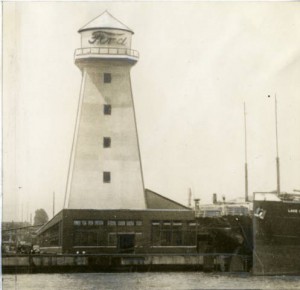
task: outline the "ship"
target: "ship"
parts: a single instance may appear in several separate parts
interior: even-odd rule
[[[253,196],[253,267],[252,271],[254,275],[296,275],[300,274],[300,195],[295,192],[300,192],[294,189],[295,193],[286,193],[281,191],[280,182],[280,166],[278,150],[277,108],[277,100],[275,94],[275,121],[276,143],[276,156],[277,190],[270,192],[255,192]]]
[[[263,192],[254,192],[253,239],[254,243],[253,248],[253,275],[295,275],[300,274],[300,195],[291,193]]]

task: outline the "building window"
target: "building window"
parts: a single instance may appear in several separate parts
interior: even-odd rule
[[[104,224],[103,220],[95,220],[94,223],[96,226],[99,225],[103,225]]]
[[[127,221],[126,220],[126,225],[129,226],[134,226],[134,221],[129,221],[131,220]]]
[[[117,235],[114,233],[109,233],[108,240],[109,247],[110,246],[116,246],[117,244]]]
[[[84,231],[75,231],[74,234],[73,242],[74,246],[97,246],[98,235],[97,231],[93,230],[86,230]]]
[[[164,223],[163,221],[163,226],[170,227],[171,226],[171,222],[169,221],[165,221]]]
[[[73,223],[73,225],[78,226],[82,225],[81,224],[81,221],[79,220],[74,220]]]
[[[161,222],[153,220],[151,224],[152,224],[151,229],[151,239],[153,247],[154,246],[196,246],[196,227],[191,227],[186,230],[182,228],[184,222],[179,220],[175,221],[163,221]]]
[[[168,230],[164,231],[162,231],[161,234],[161,245],[164,246],[169,246],[171,245],[172,237],[172,231]]]
[[[84,233],[83,233],[80,231],[75,231],[74,234],[74,238],[73,242],[75,246],[80,246],[84,243],[83,238],[85,236]]]
[[[111,115],[111,109],[112,109],[110,104],[104,104],[103,111],[104,109],[103,113],[104,111],[104,115]]]
[[[111,138],[109,137],[104,137],[103,140],[103,147],[106,148],[107,148],[111,147]]]
[[[125,226],[125,221],[118,221],[118,226]]]
[[[87,221],[86,220],[82,220],[81,222],[83,226],[87,226]]]
[[[103,172],[103,182],[106,183],[110,183],[111,181],[111,173],[109,172]]]
[[[184,244],[188,246],[192,246],[196,245],[196,240],[197,238],[196,231],[189,230],[184,232]]]
[[[90,231],[89,233],[88,231],[87,245],[90,246],[97,246],[98,236],[97,238],[98,234],[98,233],[94,231]]]
[[[89,220],[88,223],[89,226],[93,226],[94,225],[94,221],[93,220]]]
[[[191,227],[196,227],[196,223],[192,222],[189,222],[188,226],[189,225]]]
[[[104,73],[104,83],[111,83],[112,77],[111,79],[111,74],[109,73]]]
[[[112,220],[108,220],[107,223],[108,226],[116,226],[116,221]]]
[[[136,226],[142,226],[142,221],[141,220],[137,220],[136,222]]]
[[[160,234],[161,236],[161,231],[159,225],[158,226],[156,225],[153,226],[153,222],[152,225],[152,231],[151,235],[152,243],[153,246],[160,246],[161,237]]]
[[[178,230],[179,231],[173,231],[172,234],[172,245],[174,245],[178,246],[183,244],[182,237],[182,231]]]
[[[173,227],[179,226],[178,227],[182,226],[182,222],[177,221],[173,221]]]
[[[152,222],[152,226],[160,226],[160,222]]]

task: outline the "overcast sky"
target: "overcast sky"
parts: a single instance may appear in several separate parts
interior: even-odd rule
[[[56,212],[62,209],[70,150],[81,79],[81,72],[74,64],[73,54],[75,49],[80,47],[80,36],[76,31],[105,10],[107,10],[134,31],[132,47],[140,52],[140,59],[131,72],[145,187],[187,205],[188,188],[192,188],[193,195],[200,198],[202,203],[209,203],[214,192],[229,199],[244,196],[244,129],[243,102],[247,107],[249,192],[276,190],[274,94],[278,97],[279,139],[279,151],[281,163],[281,187],[283,191],[292,191],[300,187],[300,3],[218,2],[72,2],[30,2],[3,3],[4,26],[3,31],[3,61],[4,69],[3,126],[4,220],[22,220],[27,219],[38,208],[44,208],[52,218],[52,193],[56,194]]]

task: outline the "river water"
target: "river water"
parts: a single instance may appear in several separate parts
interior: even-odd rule
[[[193,272],[162,272],[156,273],[153,272],[149,273],[88,273],[66,274],[34,274],[2,275],[2,286],[4,290],[9,289],[47,290],[54,289],[82,289],[86,290],[91,289],[171,289],[285,289],[289,290],[296,289],[300,289],[300,276],[275,276],[277,277],[252,276],[249,274],[224,274]]]

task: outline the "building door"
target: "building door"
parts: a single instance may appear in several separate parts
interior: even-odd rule
[[[135,240],[135,235],[133,234],[119,234],[118,237],[118,251],[121,253],[130,253],[134,252]]]

